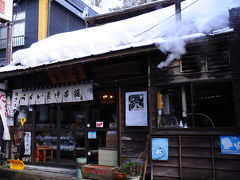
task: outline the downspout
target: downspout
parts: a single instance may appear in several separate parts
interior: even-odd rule
[[[51,6],[52,0],[49,0],[48,5],[48,16],[47,29],[47,37],[51,36],[50,35],[50,26],[51,12]]]

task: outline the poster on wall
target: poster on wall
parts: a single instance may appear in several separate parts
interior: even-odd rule
[[[127,92],[125,96],[125,100],[126,104],[125,106],[126,120],[126,126],[146,126],[148,125],[147,120],[147,91],[141,91],[137,92]]]
[[[26,155],[31,155],[31,132],[25,132],[24,141],[25,152],[23,153]]]
[[[220,136],[221,149],[221,153],[224,154],[233,154],[240,155],[240,136]]]
[[[3,133],[2,139],[5,140],[10,140],[10,135],[9,130],[7,126],[7,102],[6,95],[5,93],[0,91],[0,113],[1,119],[0,119],[2,122],[4,130]]]
[[[167,161],[168,159],[168,138],[152,138],[152,159],[154,160]]]

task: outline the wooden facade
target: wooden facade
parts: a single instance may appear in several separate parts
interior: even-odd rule
[[[239,136],[240,132],[240,115],[239,111],[240,103],[240,78],[239,74],[240,70],[239,64],[240,60],[239,48],[240,32],[237,25],[232,22],[233,32],[222,33],[194,40],[186,46],[187,52],[180,60],[176,60],[166,67],[160,69],[156,66],[166,59],[166,55],[162,53],[154,46],[127,49],[102,55],[69,61],[16,72],[7,72],[0,75],[1,79],[8,80],[8,93],[15,89],[40,89],[46,87],[59,87],[82,82],[92,82],[94,86],[93,91],[99,92],[112,90],[116,93],[117,115],[117,126],[115,130],[118,132],[118,159],[119,165],[129,161],[136,161],[140,155],[146,148],[147,137],[150,136],[150,143],[153,138],[168,138],[169,145],[168,160],[164,161],[152,160],[151,145],[147,147],[149,151],[148,168],[147,173],[149,178],[156,180],[161,179],[229,179],[237,180],[240,176],[240,156],[231,154],[221,154],[220,136],[224,135]],[[148,126],[132,127],[126,126],[126,119],[125,115],[126,103],[125,96],[127,92],[135,92],[138,91],[148,91]],[[173,125],[161,125],[158,121],[157,94],[158,92],[172,94],[173,102],[181,102],[171,107],[176,110],[174,115],[177,120]],[[187,117],[182,116],[183,107],[181,96],[183,86],[185,88]],[[202,124],[200,114],[210,115],[211,119],[206,124]],[[240,18],[239,8],[230,12],[232,18]],[[187,128],[180,128],[178,122],[183,119],[187,124]],[[57,155],[57,162],[53,165],[61,165],[61,156]],[[58,126],[54,133],[63,130]],[[84,127],[81,131],[88,132],[88,127]],[[88,152],[86,149],[83,155],[88,156]],[[85,105],[86,113],[90,106]],[[36,144],[33,139],[32,148]],[[143,155],[141,162],[145,160]],[[58,136],[58,144],[60,139]]]

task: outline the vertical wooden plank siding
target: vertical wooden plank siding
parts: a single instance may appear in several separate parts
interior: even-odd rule
[[[121,149],[122,145],[122,118],[121,114],[122,110],[122,107],[121,102],[122,104],[121,97],[122,97],[121,94],[121,87],[119,87],[118,90],[118,102],[119,106],[118,104],[119,108],[119,140],[120,138],[119,143],[119,163],[121,166],[122,162],[122,157],[121,159],[122,155],[122,147]]]
[[[48,0],[39,0],[39,6],[38,23],[38,41],[39,41],[46,38],[47,37],[47,33],[48,19]]]
[[[209,179],[218,179],[222,180],[226,179],[230,180],[238,180],[240,176],[240,157],[237,155],[227,155],[221,153],[220,142],[220,135],[177,135],[165,136],[156,136],[159,137],[164,137],[169,139],[169,157],[168,161],[152,161],[152,179],[200,179],[204,180]],[[181,143],[179,141],[181,138]]]

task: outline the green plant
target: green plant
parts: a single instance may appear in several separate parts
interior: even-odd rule
[[[141,176],[142,168],[142,167],[141,163],[140,163],[136,161],[132,161],[134,162],[129,162],[125,164],[121,167],[120,166],[119,171],[126,175],[133,176]]]

